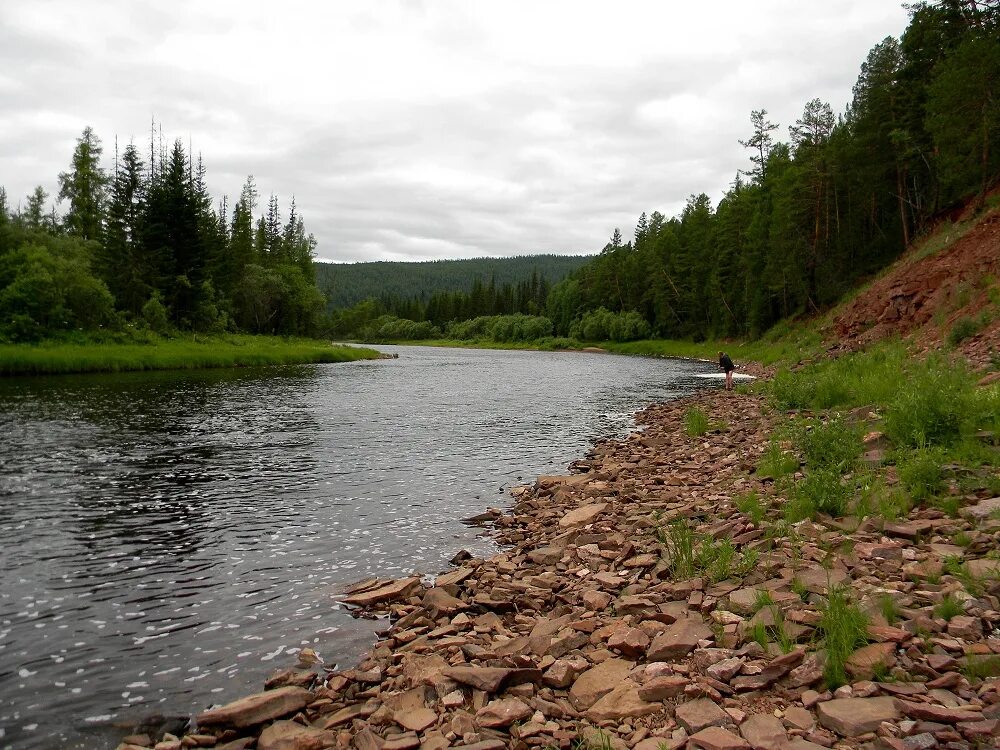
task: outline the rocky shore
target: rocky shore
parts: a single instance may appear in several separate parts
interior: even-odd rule
[[[205,747],[260,750],[506,748],[602,748],[738,750],[807,750],[861,747],[918,750],[1000,747],[1000,512],[1000,497],[962,497],[959,517],[920,507],[901,520],[820,518],[790,526],[780,522],[782,500],[770,481],[754,472],[774,424],[785,417],[769,411],[758,397],[715,390],[649,408],[639,416],[645,429],[622,440],[601,442],[565,476],[541,477],[532,485],[516,489],[510,511],[494,513],[494,533],[506,551],[486,561],[462,556],[430,585],[419,578],[363,582],[344,594],[344,601],[369,613],[390,613],[391,626],[356,668],[334,673],[305,666],[273,674],[263,692],[204,712],[188,735],[129,736],[119,749]],[[832,599],[843,594],[861,618],[863,638],[846,656],[844,684],[830,690],[827,657]],[[697,438],[684,433],[685,414],[694,402],[711,417],[713,429]],[[752,492],[764,513],[738,507]]]

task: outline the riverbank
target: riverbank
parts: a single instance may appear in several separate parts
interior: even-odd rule
[[[150,343],[82,343],[0,344],[0,376],[139,371],[148,370],[193,369],[344,362],[378,358],[380,353],[368,348],[332,344],[328,342],[310,339],[289,339],[278,337],[242,335],[161,338]]]
[[[645,429],[622,440],[601,442],[565,476],[545,477],[515,491],[510,513],[493,512],[495,535],[506,551],[487,560],[460,557],[430,587],[419,578],[364,582],[343,598],[367,613],[389,613],[394,623],[356,669],[318,673],[306,663],[272,676],[265,692],[198,715],[199,735],[185,741],[228,748],[322,748],[570,747],[667,749],[886,747],[895,749],[989,747],[1000,729],[1000,508],[991,435],[968,436],[986,452],[965,462],[987,468],[923,472],[927,493],[918,493],[909,451],[890,452],[896,426],[880,420],[907,409],[905,402],[854,410],[809,423],[769,405],[789,396],[787,381],[783,396],[713,391],[646,409],[639,417]],[[835,509],[830,490],[808,493],[811,481],[835,465],[849,496]],[[799,398],[830,387],[829,371],[800,380]],[[983,385],[975,398],[993,399],[996,386]],[[140,747],[160,738],[133,737]]]

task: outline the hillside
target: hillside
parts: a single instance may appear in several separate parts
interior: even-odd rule
[[[426,298],[438,292],[468,292],[477,278],[487,284],[492,277],[498,286],[505,284],[515,285],[523,281],[529,281],[534,273],[551,284],[558,281],[590,260],[590,256],[566,256],[544,254],[502,258],[485,258],[415,262],[396,262],[386,261],[342,264],[316,263],[317,284],[321,290],[328,294],[333,307],[347,307],[369,298]]]
[[[955,222],[946,221],[926,238],[916,243],[896,262],[836,310],[824,332],[836,349],[855,350],[882,339],[898,336],[910,337],[925,350],[951,344],[975,367],[982,368],[1000,354],[1000,208],[995,207],[978,216],[967,212]]]

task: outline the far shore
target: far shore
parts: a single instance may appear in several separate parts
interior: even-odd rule
[[[107,342],[80,343],[46,342],[35,344],[0,344],[0,376],[24,376],[87,373],[110,373],[134,371],[222,368],[346,362],[379,358],[379,353],[366,347],[338,344],[313,339],[242,335],[190,336],[174,338],[155,338],[148,342],[111,343]]]

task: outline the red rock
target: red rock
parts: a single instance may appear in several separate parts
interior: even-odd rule
[[[639,696],[645,701],[662,701],[677,697],[683,694],[685,689],[691,681],[686,677],[671,675],[665,675],[650,679],[639,688]]]
[[[567,527],[582,526],[590,523],[608,508],[608,503],[598,503],[581,506],[574,509],[565,514],[559,521],[558,525],[561,527]]]
[[[702,698],[677,705],[675,713],[677,721],[690,733],[695,733],[711,726],[719,727],[733,724],[732,718],[714,702],[704,698]]]
[[[750,715],[739,727],[740,732],[754,750],[780,750],[787,740],[787,734],[780,720],[771,714],[764,713]]]
[[[393,720],[402,727],[417,732],[422,731],[434,725],[437,720],[437,715],[434,710],[424,707],[419,707],[414,709],[395,711],[393,713]]]
[[[669,661],[684,657],[696,647],[699,641],[713,637],[713,631],[699,618],[683,618],[668,626],[667,630],[654,638],[646,654],[648,661]]]
[[[608,693],[599,699],[586,713],[586,717],[594,723],[610,720],[618,720],[643,716],[654,713],[662,709],[662,704],[658,702],[648,702],[641,697],[638,686],[629,680],[625,680]]]
[[[542,673],[536,669],[521,669],[467,666],[457,666],[443,670],[442,675],[459,683],[492,694],[500,692],[503,688],[524,683],[538,683],[542,677]]]
[[[954,724],[960,722],[975,722],[984,720],[980,709],[974,710],[952,708],[926,703],[918,703],[896,698],[896,705],[901,712],[910,718],[946,724]]]
[[[515,722],[522,721],[530,717],[534,711],[522,701],[516,698],[509,698],[491,702],[476,712],[476,719],[480,726],[490,728],[499,728],[509,726]]]
[[[406,598],[421,586],[421,577],[410,577],[393,581],[371,590],[348,596],[343,599],[344,603],[360,607],[367,607]]]
[[[817,717],[821,725],[846,737],[853,737],[875,731],[885,721],[894,721],[899,718],[899,710],[896,705],[896,699],[889,697],[875,697],[871,698],[841,698],[817,704]]]
[[[637,658],[643,655],[650,643],[650,638],[643,630],[636,628],[622,628],[615,631],[608,640],[608,648],[617,650],[627,657]]]
[[[696,733],[689,738],[689,745],[707,750],[750,750],[750,745],[740,737],[727,730],[717,726],[711,726]]]
[[[313,693],[298,687],[284,687],[242,698],[218,708],[210,709],[197,715],[196,719],[198,726],[221,725],[229,725],[239,728],[256,725],[292,714],[309,704],[314,698]]]
[[[291,721],[278,721],[264,729],[257,741],[257,750],[322,750],[336,746],[337,742],[336,733],[302,725]]]
[[[895,650],[897,645],[892,642],[883,642],[870,644],[854,651],[847,660],[846,665],[847,671],[856,678],[870,678],[878,668],[889,669],[896,664]]]

